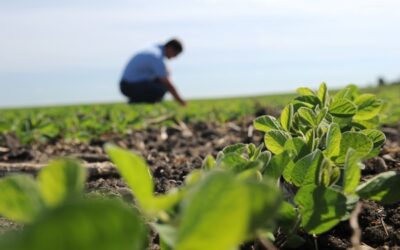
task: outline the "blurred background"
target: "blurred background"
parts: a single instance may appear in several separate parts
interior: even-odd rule
[[[400,77],[400,1],[390,0],[355,0],[351,1],[337,0],[318,1],[306,0],[291,1],[283,0],[171,0],[167,1],[157,0],[140,1],[124,0],[107,1],[103,0],[85,1],[16,0],[12,1],[0,1],[0,28],[2,35],[0,42],[0,107],[39,106],[45,105],[114,102],[126,101],[119,92],[118,83],[124,67],[133,54],[139,50],[165,41],[172,37],[179,37],[185,45],[185,51],[181,56],[169,62],[175,84],[184,98],[202,98],[256,95],[289,92],[300,86],[315,88],[324,80],[331,89],[352,83],[362,86],[375,85],[379,76],[386,81],[397,81]]]

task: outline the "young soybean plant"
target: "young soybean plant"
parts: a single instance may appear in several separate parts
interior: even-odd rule
[[[18,175],[10,176],[0,179],[0,215],[17,222],[25,224],[23,230],[19,232],[11,232],[0,237],[0,249],[15,250],[88,249],[104,250],[121,249],[130,250],[135,249],[140,250],[145,249],[147,242],[147,229],[136,212],[117,200],[109,200],[98,198],[86,198],[82,196],[86,178],[86,170],[73,160],[59,160],[53,162],[39,172],[37,180],[27,175]]]
[[[351,85],[337,92],[334,96],[330,97],[324,82],[316,92],[306,88],[297,89],[300,95],[286,106],[278,119],[267,115],[256,118],[254,122],[255,129],[265,132],[264,142],[267,148],[272,154],[270,162],[265,168],[263,174],[277,179],[283,178],[293,192],[288,199],[291,203],[292,208],[287,211],[297,211],[301,221],[300,225],[310,234],[320,234],[326,232],[348,216],[359,198],[370,199],[386,204],[400,201],[400,193],[395,191],[395,184],[400,181],[400,176],[392,171],[380,174],[364,183],[360,183],[362,165],[361,161],[378,155],[385,140],[384,134],[374,128],[379,124],[379,114],[383,107],[383,101],[370,94],[359,94],[356,86]]]
[[[133,192],[141,212],[146,215],[153,228],[159,233],[161,247],[165,250],[169,249],[184,250],[188,249],[197,250],[230,250],[235,249],[244,242],[258,238],[265,240],[272,236],[272,232],[275,212],[281,205],[281,194],[275,184],[266,180],[260,181],[256,172],[263,167],[262,161],[253,164],[244,160],[241,164],[236,163],[239,159],[234,156],[232,152],[244,150],[244,145],[235,145],[226,149],[224,154],[232,156],[227,156],[220,162],[226,167],[220,168],[214,168],[214,163],[211,158],[206,159],[204,168],[209,168],[204,171],[199,170],[194,172],[186,178],[185,185],[178,190],[171,190],[168,194],[160,195],[154,195],[154,183],[148,166],[143,158],[126,150],[121,149],[111,145],[107,145],[106,150],[112,160],[115,164],[121,175]],[[265,156],[261,156],[261,148],[252,148],[251,157],[269,157],[269,153]],[[240,174],[235,174],[235,168],[243,170]],[[245,172],[254,168],[256,171]]]

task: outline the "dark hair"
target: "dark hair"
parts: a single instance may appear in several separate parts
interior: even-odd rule
[[[174,49],[178,54],[182,52],[183,51],[183,47],[181,42],[179,40],[175,39],[173,39],[169,40],[169,41],[165,43],[165,47],[170,47]]]

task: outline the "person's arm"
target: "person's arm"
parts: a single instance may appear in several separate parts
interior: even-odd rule
[[[168,77],[162,77],[160,78],[159,78],[162,84],[164,84],[177,102],[183,106],[187,105],[186,104],[186,101],[183,100],[178,93],[171,81]]]

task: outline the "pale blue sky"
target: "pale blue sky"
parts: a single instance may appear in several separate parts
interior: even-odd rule
[[[400,1],[394,0],[373,1],[369,0],[327,0],[323,1],[305,0],[164,0],[130,1],[126,0],[68,1],[62,2],[43,0],[16,0],[8,2],[0,0],[0,107],[77,103],[124,101],[117,84],[124,66],[135,51],[166,40],[174,36],[181,38],[185,46],[185,54],[170,62],[173,80],[183,96],[190,98],[233,96],[274,93],[291,91],[300,86],[308,86],[314,88],[324,81],[331,87],[337,87],[352,83],[363,85],[374,82],[379,75],[393,81],[400,78]]]

